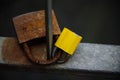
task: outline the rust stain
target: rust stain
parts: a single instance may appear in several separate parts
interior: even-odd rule
[[[2,48],[2,58],[4,62],[4,63],[9,64],[21,64],[28,65],[32,64],[27,58],[25,55],[25,54],[19,45],[16,39],[14,38],[7,38],[4,42]]]
[[[54,62],[60,57],[61,53],[61,51],[58,51],[53,59],[49,60],[47,60],[46,47],[46,45],[45,40],[38,39],[31,41],[27,43],[30,49],[31,53],[27,54],[22,47],[22,45],[21,47],[15,38],[7,38],[4,42],[2,48],[2,57],[3,61],[7,64],[17,64],[28,65],[32,65],[33,63],[34,61],[34,63],[43,64],[50,64]],[[28,48],[27,50],[29,51]],[[33,55],[31,56],[28,55]]]

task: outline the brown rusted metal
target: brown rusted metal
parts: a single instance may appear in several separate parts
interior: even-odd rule
[[[32,12],[21,15],[13,18],[13,20],[16,31],[19,42],[20,43],[26,42],[33,39],[43,37],[45,37],[46,34],[44,33],[46,32],[45,29],[45,11],[43,10],[40,11]],[[53,24],[52,22],[53,28],[53,34],[56,35],[60,34],[60,30],[55,14],[53,10],[52,13],[52,18],[53,22],[52,20]]]
[[[4,42],[3,46],[2,47],[2,58],[5,63],[12,64],[17,64],[21,65],[19,64],[26,65],[30,65],[34,63],[32,62],[40,64],[49,64],[55,62],[61,55],[61,51],[58,51],[54,58],[50,60],[47,60],[46,55],[47,55],[46,52],[46,42],[43,40],[38,39],[33,42],[31,40],[30,43],[29,42],[24,44],[25,50],[30,51],[31,51],[31,52],[27,54],[25,51],[24,53],[24,51],[17,41],[17,39],[13,38],[7,38]],[[27,43],[28,45],[26,45]],[[29,45],[29,47],[27,46]]]
[[[67,54],[65,55],[65,54],[63,54],[61,55],[61,52],[60,51],[58,51],[59,52],[59,55],[58,55],[53,59],[52,60],[49,60],[47,61],[47,58],[46,58],[47,56],[46,56],[47,54],[46,54],[46,46],[45,46],[45,41],[43,40],[42,41],[40,39],[38,39],[33,42],[32,42],[30,44],[33,44],[28,46],[30,46],[31,52],[33,53],[26,55],[26,53],[23,51],[22,47],[19,45],[19,43],[17,42],[17,39],[14,38],[7,38],[4,42],[2,46],[2,58],[4,62],[9,64],[18,64],[21,65],[22,64],[22,65],[32,65],[33,63],[32,63],[34,61],[36,63],[36,62],[40,64],[49,64],[55,61],[55,60],[53,60],[59,58],[56,63],[63,63],[65,62],[68,61],[69,58],[66,57],[67,56]],[[29,61],[28,58],[31,58]],[[26,56],[30,56],[27,58]],[[32,59],[32,62],[30,61]],[[35,61],[35,60],[38,60],[38,61]],[[61,57],[58,56],[60,55]],[[28,48],[27,50],[29,50]],[[30,55],[32,55],[31,57]],[[38,44],[38,43],[40,43]],[[35,57],[33,58],[33,57]],[[36,58],[34,59],[34,58]],[[55,40],[55,39],[54,39]],[[29,44],[29,43],[28,43]],[[34,44],[34,45],[33,45]],[[64,56],[63,55],[64,55]],[[41,62],[40,62],[41,61]]]
[[[2,46],[2,58],[5,63],[9,64],[13,64],[26,65],[31,65],[32,64],[27,58],[25,55],[24,51],[22,50],[17,41],[17,39],[13,38],[7,38],[4,42]]]
[[[45,27],[45,11],[43,10],[41,11],[32,12],[25,14],[21,15],[13,18],[13,20],[16,31],[19,42],[19,43],[23,45],[24,52],[25,52],[28,58],[29,59],[33,62],[35,63],[42,64],[49,64],[54,62],[60,57],[61,53],[60,49],[56,54],[55,57],[49,60],[47,60],[46,55],[47,57],[46,52],[46,46],[45,48],[46,43],[45,42],[46,40],[41,41],[43,37],[44,39],[46,34]],[[52,11],[52,18],[53,22],[52,20],[53,24],[52,22],[53,28],[53,35],[55,35],[54,37],[59,35],[60,33],[61,32],[59,27],[55,16],[54,11]],[[36,42],[38,42],[39,43],[34,44],[34,41],[35,43],[37,38],[38,39],[40,40]],[[56,39],[57,38],[53,39],[56,40]]]
[[[29,42],[27,43],[23,43],[23,47],[28,57],[28,60],[29,58],[32,62],[40,64],[50,64],[54,62],[59,58],[60,58],[61,52],[63,51],[59,50],[57,51],[55,56],[54,57],[54,58],[47,60],[47,55],[46,48],[46,44],[45,40],[40,38],[41,39],[37,39],[32,42],[32,40],[29,44]]]

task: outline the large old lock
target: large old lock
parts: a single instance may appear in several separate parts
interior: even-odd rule
[[[39,11],[37,11],[24,14],[13,18],[13,20],[14,24],[18,39],[19,43],[20,44],[22,45],[25,52],[27,56],[32,62],[40,64],[50,64],[54,62],[58,59],[60,58],[62,51],[60,50],[57,51],[54,57],[48,60],[47,58],[46,49],[46,42],[45,38],[46,34],[45,23],[45,11],[43,10]],[[52,23],[54,39],[52,40],[55,42],[57,38],[57,37],[60,33],[61,32],[56,18],[54,11],[52,11],[52,21],[53,19]]]

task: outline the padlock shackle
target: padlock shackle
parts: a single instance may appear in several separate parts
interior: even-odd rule
[[[40,60],[34,57],[30,48],[27,43],[23,43],[23,47],[26,54],[29,60],[34,63],[38,64],[42,64],[46,65],[56,62],[61,55],[62,51],[61,50],[57,50],[58,55],[57,53],[54,57],[55,58],[52,58],[48,60]]]

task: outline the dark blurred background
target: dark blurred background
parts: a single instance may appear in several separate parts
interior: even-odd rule
[[[120,44],[120,22],[119,24],[120,19],[119,4],[119,0],[53,0],[53,8],[55,11],[59,24],[61,29],[63,29],[63,27],[67,27],[74,31],[80,35],[81,35],[84,37],[83,42],[97,43],[112,44]],[[0,0],[0,35],[3,36],[15,36],[15,33],[14,28],[12,22],[12,18],[15,16],[17,16],[25,13],[43,9],[45,8],[45,0]]]
[[[74,31],[78,34],[83,36],[83,42],[95,43],[110,44],[120,45],[120,19],[119,4],[119,0],[53,0],[53,8],[55,11],[59,24],[61,29],[63,29],[63,27],[67,27]],[[45,0],[0,0],[0,36],[16,36],[12,21],[12,18],[19,15],[30,12],[40,10],[45,8]],[[113,80],[111,79],[106,79],[101,77],[101,79],[99,76],[99,79],[96,77],[91,77],[87,75],[87,77],[79,76],[75,76],[69,73],[61,73],[59,74],[60,71],[59,70],[57,74],[42,73],[24,72],[10,71],[10,72],[6,70],[7,71],[0,71],[0,76],[1,76],[0,80],[4,79],[5,80],[13,79],[18,80],[25,80],[27,79],[32,80],[36,79],[39,80],[43,79],[48,80],[63,80],[61,79],[66,80],[66,79],[73,80],[75,79],[80,80],[78,79],[84,80]],[[112,79],[115,80],[117,79]],[[54,77],[55,75],[55,79]]]

